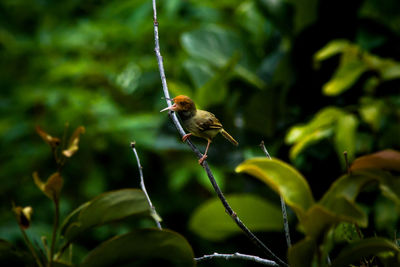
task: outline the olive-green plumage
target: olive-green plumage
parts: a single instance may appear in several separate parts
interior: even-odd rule
[[[188,137],[192,135],[206,139],[208,142],[206,150],[203,156],[199,161],[200,165],[207,157],[207,152],[212,139],[219,133],[220,133],[229,141],[236,146],[238,145],[238,142],[224,130],[222,125],[215,115],[207,111],[201,110],[196,109],[195,103],[187,96],[180,95],[171,100],[175,101],[173,105],[161,111],[168,110],[176,111],[181,119],[184,127],[189,133],[182,138],[184,142]]]

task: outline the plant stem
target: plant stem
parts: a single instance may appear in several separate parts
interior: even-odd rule
[[[280,264],[284,266],[289,266],[278,257],[260,240],[243,224],[236,214],[232,209],[225,198],[216,181],[208,165],[207,161],[204,161],[202,165],[207,174],[210,181],[214,189],[221,201],[226,211],[231,217],[239,227],[248,237],[253,243],[264,251],[268,255],[275,259]],[[154,28],[155,48],[155,52],[157,59],[164,95],[166,99],[168,106],[171,106],[171,102],[167,85],[162,56],[161,56],[159,43],[158,28],[159,24],[157,20],[156,0],[152,0],[153,8],[153,24]],[[175,112],[169,111],[169,115],[178,131],[182,137],[186,134],[182,127],[179,121]],[[203,156],[197,148],[193,145],[189,139],[187,139],[186,142],[199,159]]]
[[[53,263],[53,258],[56,240],[56,236],[59,222],[59,202],[56,196],[54,196],[55,214],[54,219],[54,223],[53,228],[51,245],[50,249],[49,262],[48,266],[51,267],[52,267]]]
[[[39,267],[43,267],[43,265],[38,256],[35,250],[26,233],[25,230],[20,227],[20,229],[22,233],[24,240],[28,247],[31,253],[35,259],[36,262]]]
[[[292,247],[291,246],[291,241],[289,227],[287,215],[286,205],[284,199],[282,195],[280,193],[280,198],[282,214],[283,218],[284,228],[286,240],[288,248]],[[261,148],[264,152],[267,158],[271,159],[271,157],[267,150],[265,146],[264,141],[261,141],[260,146]]]
[[[195,259],[196,262],[200,262],[217,258],[222,258],[227,260],[234,259],[239,259],[251,261],[269,266],[279,266],[276,262],[258,257],[259,256],[248,255],[239,253],[229,254],[223,254],[216,253],[209,255],[205,255],[201,257]]]
[[[144,193],[146,197],[152,213],[157,216],[157,213],[155,208],[151,201],[146,189],[144,182],[143,168],[140,162],[140,160],[137,151],[135,147],[136,143],[135,142],[131,142],[131,147],[136,158],[136,159],[138,166],[140,177],[140,184],[141,188]],[[157,226],[160,230],[162,229],[161,225],[158,219],[157,219],[153,216],[155,223],[156,221]]]

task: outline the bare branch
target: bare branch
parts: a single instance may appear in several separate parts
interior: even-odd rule
[[[131,142],[131,147],[136,158],[136,159],[138,166],[140,177],[140,184],[141,188],[145,195],[148,203],[151,208],[151,211],[154,219],[157,225],[157,227],[161,230],[162,228],[159,219],[157,218],[158,216],[155,208],[151,201],[146,189],[144,182],[144,177],[142,168],[138,154],[135,147],[135,142]]]
[[[289,247],[291,247],[291,243],[289,227],[286,208],[285,202],[282,195],[280,195],[281,208],[282,212],[283,220],[284,224],[284,228],[287,245]],[[271,159],[271,157],[267,150],[265,146],[264,141],[261,141],[260,146],[261,148],[264,152],[267,158]]]
[[[216,253],[209,255],[205,255],[201,257],[197,258],[195,258],[196,262],[199,262],[213,259],[218,258],[222,258],[226,260],[237,259],[239,259],[251,261],[265,265],[270,266],[279,266],[276,262],[258,257],[259,256],[248,255],[239,253],[229,254],[223,254]]]
[[[268,255],[272,257],[282,265],[287,266],[287,264],[279,258],[261,241],[244,225],[230,206],[223,195],[223,194],[215,180],[215,179],[206,161],[204,161],[202,165],[206,172],[213,187],[225,208],[226,212],[230,215],[235,222],[250,239],[255,244],[260,248]],[[163,88],[164,95],[166,99],[168,106],[171,106],[171,102],[167,85],[162,56],[161,56],[159,43],[158,28],[159,24],[157,20],[156,0],[152,0],[153,8],[153,22],[154,26],[155,48],[155,53],[157,58],[161,80]],[[185,133],[179,121],[175,112],[170,111],[169,115],[180,135],[184,137]],[[195,145],[193,145],[189,139],[185,140],[188,145],[197,156],[200,159],[202,155]]]

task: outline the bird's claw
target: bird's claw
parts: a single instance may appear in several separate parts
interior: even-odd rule
[[[193,134],[189,133],[187,134],[186,134],[182,137],[182,141],[185,142],[186,142],[186,140]]]
[[[208,156],[207,155],[203,155],[202,158],[200,158],[198,162],[199,162],[200,165],[202,165],[204,161],[205,160],[206,160]]]

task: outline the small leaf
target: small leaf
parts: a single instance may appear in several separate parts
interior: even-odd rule
[[[79,214],[76,220],[72,220],[75,216],[71,214],[71,219],[62,227],[66,231],[62,233],[67,240],[71,241],[90,228],[115,221],[134,215],[143,214],[150,216],[150,208],[143,191],[136,189],[122,189],[115,191],[107,192],[100,195],[82,206],[79,207]],[[76,214],[77,210],[72,213]]]
[[[184,237],[175,232],[168,230],[142,229],[127,234],[114,237],[104,242],[90,252],[85,258],[80,266],[85,267],[127,266],[135,262],[140,261],[142,265],[151,266],[151,262],[157,260],[163,260],[163,265],[170,266],[195,266],[194,255],[191,246]]]
[[[239,194],[237,195],[228,195],[226,198],[230,205],[247,227],[253,231],[280,231],[283,225],[281,211],[277,205],[273,204],[258,196],[249,194]],[[220,241],[240,232],[240,229],[234,224],[229,216],[225,211],[223,206],[218,198],[215,197],[198,207],[191,216],[189,224],[190,225],[190,229],[203,238],[214,241]]]
[[[397,257],[397,264],[400,264],[398,257],[400,251],[396,244],[388,240],[383,238],[373,237],[356,241],[350,244],[343,249],[337,257],[332,263],[332,267],[348,266],[353,263],[357,262],[358,263],[363,257],[367,257],[373,255],[378,256],[384,252],[389,252],[392,257]]]
[[[66,157],[70,157],[78,151],[79,147],[78,147],[80,136],[81,133],[82,135],[85,131],[85,129],[82,125],[75,130],[70,139],[68,146],[68,148],[62,152]]]
[[[340,117],[339,117],[336,125],[335,140],[335,145],[336,151],[340,160],[342,164],[342,168],[346,166],[346,162],[342,152],[347,151],[348,159],[350,163],[354,158],[355,152],[356,136],[356,132],[358,124],[358,120],[354,115],[350,114],[346,114]]]
[[[400,171],[400,152],[394,150],[388,149],[376,153],[360,157],[355,160],[351,166],[351,170],[366,169],[381,169],[393,171]]]
[[[330,42],[316,53],[315,52],[314,59],[314,60],[318,61],[322,61],[344,51],[349,45],[349,41],[340,39],[338,40],[334,40]]]
[[[54,201],[58,201],[60,196],[61,190],[63,186],[63,179],[60,174],[59,172],[56,172],[51,175],[45,183],[40,179],[37,172],[33,172],[33,178],[35,183],[40,190],[48,197]]]
[[[305,212],[314,202],[314,200],[309,185],[303,176],[294,168],[286,163],[276,159],[259,158],[255,158],[244,161],[236,168],[236,172],[244,172],[259,179],[265,183],[285,199],[285,201],[293,210],[301,221]]]
[[[323,87],[323,94],[330,96],[336,96],[350,88],[358,79],[364,72],[368,70],[367,64],[360,60],[352,60],[347,62],[343,62],[338,68],[333,76],[330,81],[326,83]]]
[[[33,213],[33,211],[32,207],[28,206],[23,208],[19,206],[14,206],[14,204],[12,209],[15,215],[16,215],[17,221],[21,228],[25,229],[29,228],[31,221],[31,217]]]
[[[50,135],[44,131],[38,126],[36,126],[36,131],[43,140],[47,143],[53,148],[54,148],[60,145],[60,139],[56,137],[54,137]]]

